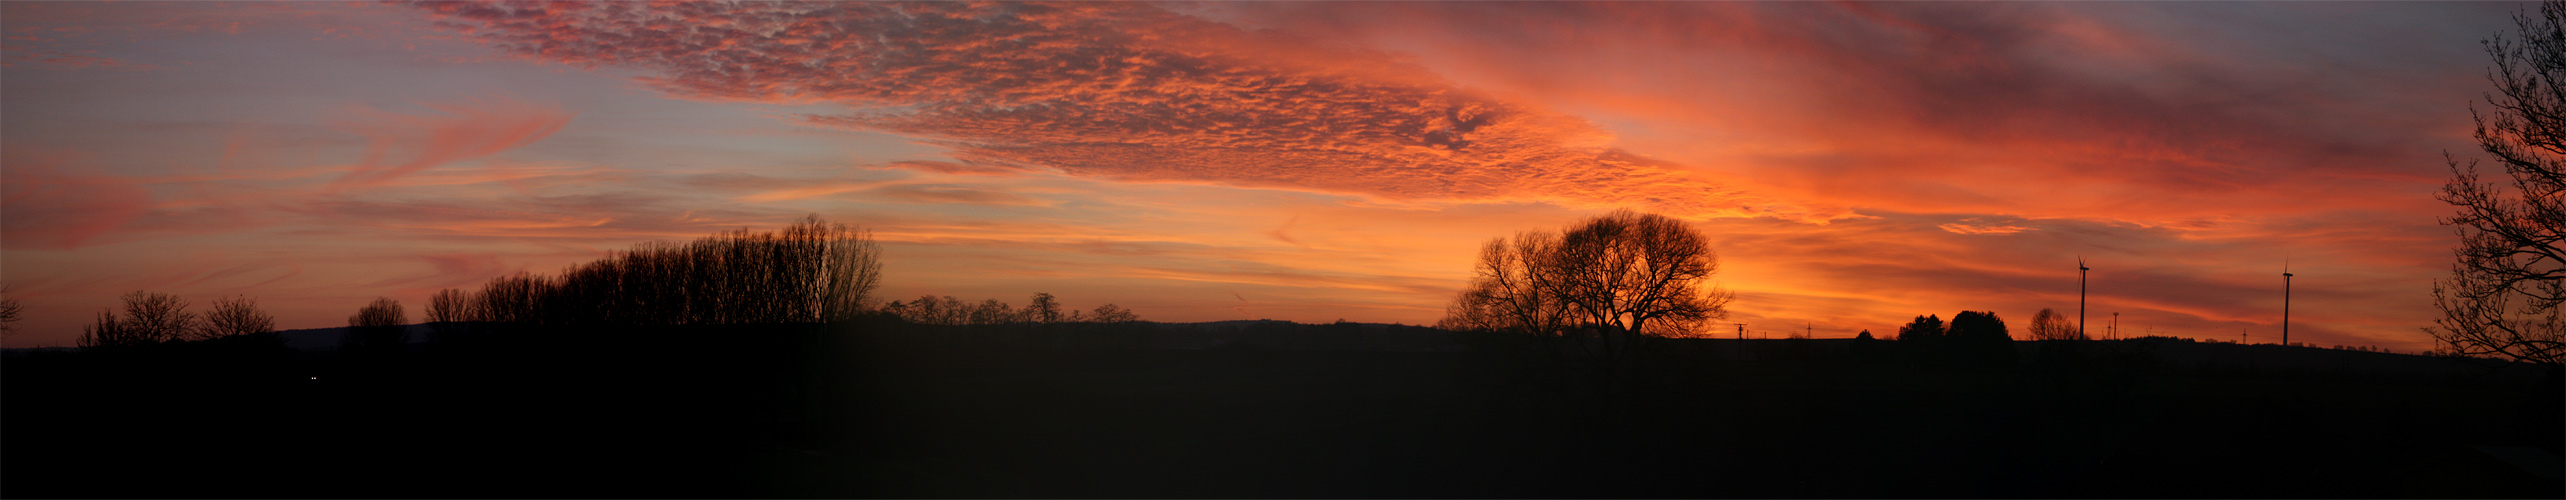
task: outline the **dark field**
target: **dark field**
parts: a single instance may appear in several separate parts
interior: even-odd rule
[[[669,330],[486,345],[422,345],[411,353],[352,359],[245,347],[176,352],[15,355],[6,363],[6,495],[12,497],[2267,497],[2566,497],[2559,484],[2472,447],[2509,446],[2559,453],[2562,396],[2554,374],[2459,367],[2419,371],[2355,369],[2433,359],[2365,353],[2346,364],[2198,364],[2197,344],[2140,349],[2137,343],[2086,343],[2073,363],[2031,355],[2014,364],[1955,366],[1913,362],[1882,342],[1857,353],[1845,342],[1739,341],[1671,343],[1635,373],[1612,378],[1556,368],[1488,342],[1463,352],[1261,350],[1241,341],[1190,351],[1062,342],[920,341],[921,335],[862,334],[782,327],[736,331]]]

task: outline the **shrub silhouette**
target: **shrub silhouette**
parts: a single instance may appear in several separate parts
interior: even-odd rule
[[[394,352],[402,349],[407,340],[406,329],[407,320],[401,305],[393,299],[381,297],[363,307],[349,318],[349,328],[345,335],[342,350],[350,352]]]

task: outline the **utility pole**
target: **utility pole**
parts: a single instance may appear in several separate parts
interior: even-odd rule
[[[1738,329],[1738,340],[1745,340],[1745,335],[1746,331],[1745,326],[1748,324],[1742,323],[1733,323]]]
[[[2080,277],[2079,286],[2080,287],[2079,306],[2078,338],[2084,338],[2086,333],[2085,327],[2086,317],[2086,275],[2090,268],[2086,266],[2081,256],[2079,262]]]
[[[2117,327],[2117,319],[2120,313],[2118,312],[2112,312],[2113,317],[2111,325],[2108,328],[2108,338],[2116,340],[2118,332]]]

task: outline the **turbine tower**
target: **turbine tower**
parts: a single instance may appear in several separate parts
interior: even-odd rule
[[[2086,316],[2085,312],[2086,306],[2086,275],[2089,269],[2080,255],[2078,262],[2080,272],[2079,291],[2079,317],[2077,335],[2079,339],[2086,338],[2085,327]]]
[[[2290,284],[2294,274],[2288,272],[2288,267],[2287,260],[2285,257],[2285,271],[2283,275],[2285,279],[2285,297],[2284,316],[2282,324],[2282,346],[2290,346],[2288,338],[2289,322]]]

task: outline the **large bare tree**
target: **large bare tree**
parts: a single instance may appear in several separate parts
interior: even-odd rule
[[[246,297],[217,298],[212,309],[203,318],[202,325],[190,336],[191,340],[211,340],[243,335],[269,333],[275,330],[273,317],[257,307],[255,299]]]
[[[125,314],[121,319],[112,311],[101,311],[93,324],[85,328],[77,343],[84,347],[101,347],[110,348],[146,346],[187,339],[198,326],[197,316],[186,311],[188,304],[176,295],[143,291],[135,291],[121,297]]]
[[[2475,160],[2448,159],[2453,176],[2437,198],[2457,207],[2459,213],[2440,221],[2456,228],[2460,241],[2451,278],[2435,282],[2432,295],[2443,314],[2427,332],[2456,354],[2498,357],[2554,365],[2566,360],[2566,331],[2559,328],[2560,304],[2566,302],[2566,235],[2566,2],[2544,1],[2537,14],[2517,14],[2518,39],[2501,35],[2483,42],[2495,64],[2487,76],[2497,91],[2486,95],[2489,110],[2473,110],[2477,143],[2504,168],[2508,184],[2481,180]]]
[[[1689,335],[1707,320],[1724,318],[1732,295],[1709,282],[1718,270],[1717,257],[1706,236],[1679,220],[1659,215],[1622,210],[1586,220],[1560,233],[1537,231],[1520,233],[1511,240],[1500,238],[1483,245],[1472,283],[1452,302],[1440,326],[1446,329],[1508,331],[1546,339],[1564,339],[1579,351],[1613,366],[1628,361],[1645,338]]]

